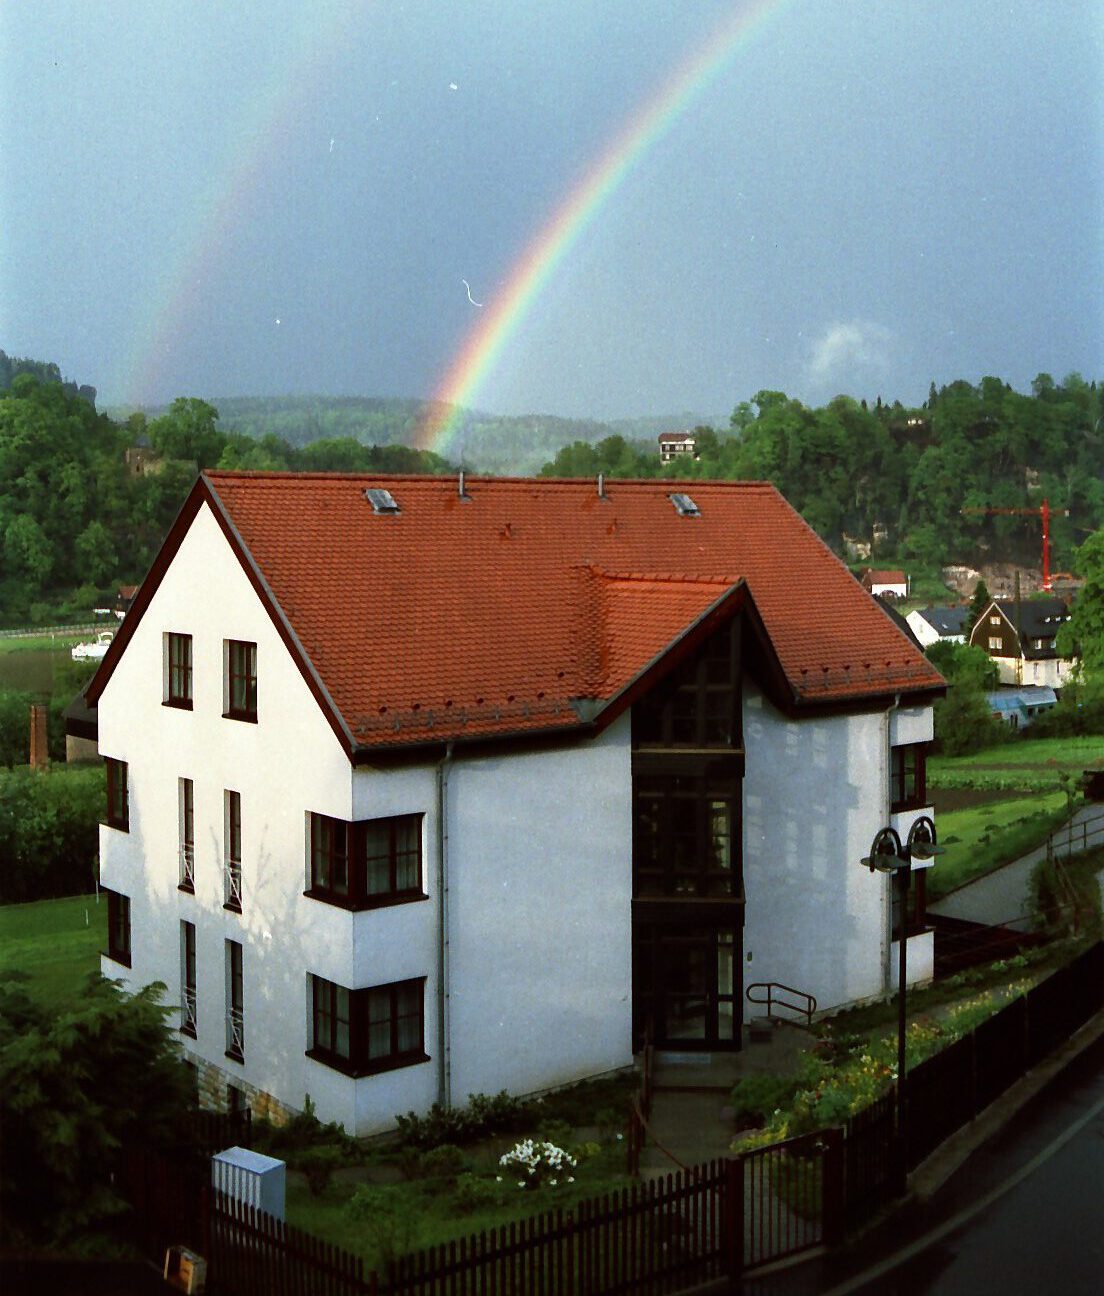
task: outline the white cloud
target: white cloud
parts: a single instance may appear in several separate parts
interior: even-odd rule
[[[871,321],[836,321],[827,326],[819,338],[813,343],[808,367],[810,377],[819,382],[842,382],[853,385],[857,379],[881,376],[888,366],[893,335],[887,328]]]

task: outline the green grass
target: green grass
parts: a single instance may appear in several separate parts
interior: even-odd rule
[[[454,1206],[452,1186],[443,1180],[427,1179],[388,1185],[387,1194],[394,1197],[403,1214],[419,1222],[413,1250],[419,1250],[516,1221],[628,1187],[631,1182],[624,1172],[624,1143],[615,1140],[575,1170],[576,1182],[532,1191],[518,1190],[515,1180],[504,1175],[498,1203],[466,1213],[459,1213]],[[382,1267],[366,1225],[346,1214],[345,1205],[355,1190],[355,1182],[332,1182],[322,1195],[315,1196],[294,1176],[287,1185],[287,1222],[364,1258],[367,1267]],[[475,1173],[493,1182],[498,1171],[497,1155],[516,1140],[497,1139],[469,1151]]]
[[[23,651],[56,649],[67,651],[77,644],[88,639],[93,629],[105,628],[110,629],[110,625],[95,627],[90,626],[84,633],[46,634],[21,637],[0,636],[0,656]]]
[[[938,822],[939,841],[946,849],[928,875],[927,894],[929,901],[934,901],[966,882],[981,876],[1041,845],[1049,834],[1066,819],[1067,801],[1063,792],[1055,791],[941,813]]]
[[[1055,779],[1060,772],[1071,771],[1079,772],[1091,766],[1104,764],[1104,736],[1082,736],[1042,739],[1019,738],[969,755],[955,757],[931,756],[927,764],[927,780],[932,787],[978,785],[958,781],[958,776],[986,770],[999,770],[1015,778],[1018,768],[1036,766],[1038,774],[1052,774]],[[1018,767],[1012,770],[1003,769],[1009,766]]]
[[[0,907],[0,976],[15,968],[27,973],[30,979],[29,988],[45,1002],[58,1003],[70,995],[84,980],[88,973],[98,971],[100,966],[99,952],[106,947],[107,899],[101,893],[98,905],[95,894]]]

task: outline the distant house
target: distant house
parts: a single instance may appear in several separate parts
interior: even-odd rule
[[[912,611],[905,618],[917,641],[925,648],[936,642],[943,641],[965,644],[968,627],[969,609],[965,606],[936,606]]]
[[[683,431],[662,434],[658,437],[661,461],[667,463],[684,457],[697,458],[697,449],[696,438],[692,433]]]
[[[1021,688],[1003,689],[986,695],[992,714],[1013,729],[1025,728],[1030,725],[1037,716],[1057,704],[1057,696],[1053,688],[1045,686],[1026,686]]]
[[[139,587],[135,585],[123,585],[118,588],[115,607],[115,614],[120,620],[124,618],[134,599]]]
[[[1060,598],[1045,598],[1021,601],[992,600],[973,628],[969,640],[970,644],[984,649],[999,666],[1001,684],[1016,685],[1038,685],[1060,690],[1069,678],[1075,661],[1060,657],[1056,647],[1056,634],[1061,625],[1069,619],[1068,607]]]
[[[905,599],[909,592],[909,584],[906,572],[899,570],[883,570],[866,568],[860,579],[864,588],[874,596],[881,596],[893,599]]]

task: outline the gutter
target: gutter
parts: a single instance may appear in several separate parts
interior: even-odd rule
[[[438,935],[437,1002],[438,1103],[445,1109],[451,1108],[450,1003],[448,847],[448,777],[452,765],[454,744],[449,739],[436,771]]]

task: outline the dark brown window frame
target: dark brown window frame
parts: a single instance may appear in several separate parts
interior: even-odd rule
[[[105,821],[106,825],[124,832],[129,832],[129,791],[128,762],[105,756],[105,762],[107,785],[107,812]]]
[[[244,1063],[244,993],[243,948],[241,942],[227,939],[225,943],[227,962],[226,974],[227,978],[227,1000],[226,1023],[227,1046],[225,1052],[225,1056],[240,1063]],[[237,1031],[236,1035],[233,1018],[237,1014]],[[240,1036],[242,1042],[240,1047],[236,1040]]]
[[[226,640],[225,679],[226,688],[225,707],[222,717],[252,723],[257,723],[257,697],[258,693],[257,672],[257,643],[249,641]]]
[[[353,1079],[420,1064],[430,1060],[425,1051],[425,976],[381,985],[352,990],[312,974],[310,980],[311,1046],[305,1055]],[[371,1056],[372,1008],[378,1005],[382,997],[388,1001],[388,1014],[374,1018],[376,1026],[388,1023],[389,1051]],[[401,1051],[398,1046],[400,1022],[417,1019],[417,1042]],[[418,1004],[417,1012],[400,1014],[401,995],[408,991]],[[344,1023],[348,1031],[348,1056],[338,1050],[338,1027]],[[340,995],[345,996],[348,1012],[347,1019],[340,1014]]]
[[[242,872],[241,827],[241,799],[238,791],[227,789],[224,793],[224,860],[223,865],[224,909],[241,914],[243,889]]]
[[[891,750],[890,773],[890,812],[895,813],[922,808],[927,805],[926,792],[926,757],[929,744],[924,743],[894,745]],[[910,755],[912,759],[912,770],[908,768]]]
[[[424,889],[423,814],[418,813],[349,822],[310,812],[307,826],[308,880],[307,897],[355,911],[385,907],[429,899]],[[389,835],[386,851],[371,858],[386,861],[388,889],[369,891],[368,847],[372,834],[384,831]],[[412,852],[402,847],[401,835],[405,832],[416,844],[415,877],[411,886],[398,886],[400,865],[404,859],[409,863]]]
[[[180,817],[179,834],[179,877],[178,890],[194,895],[195,842],[194,837],[194,781],[190,778],[183,777],[178,780]]]
[[[166,636],[166,662],[165,693],[163,705],[179,709],[193,710],[192,684],[193,680],[192,635],[169,631]]]
[[[108,942],[106,956],[113,961],[128,968],[132,967],[130,900],[127,896],[109,889],[106,891],[108,904],[108,917],[107,928]]]
[[[180,1032],[193,1038],[197,1037],[196,1023],[198,1019],[197,996],[197,979],[196,928],[194,923],[181,919],[181,1014],[182,1018]],[[191,1002],[190,1013],[188,1006],[189,997]]]
[[[676,669],[672,675],[636,704],[633,710],[633,749],[638,750],[738,750],[742,748],[741,649],[741,625],[733,620],[718,628],[693,658]]]

